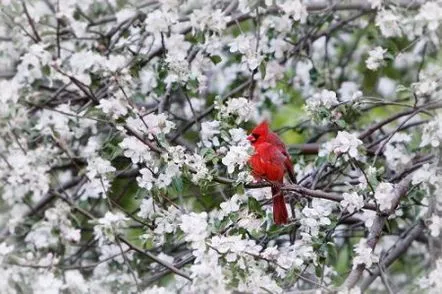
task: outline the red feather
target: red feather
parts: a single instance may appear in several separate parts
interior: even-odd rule
[[[249,161],[254,177],[261,180],[262,179],[268,181],[272,184],[273,206],[273,213],[275,224],[284,224],[288,222],[288,213],[285,204],[284,197],[280,188],[283,183],[284,175],[287,172],[291,180],[295,183],[295,175],[293,169],[293,165],[290,156],[287,151],[286,147],[279,137],[269,129],[268,123],[264,121],[253,130],[248,138],[255,150]]]

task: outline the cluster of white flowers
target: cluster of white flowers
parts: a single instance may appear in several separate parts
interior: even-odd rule
[[[385,182],[381,182],[376,188],[374,198],[376,199],[378,206],[379,204],[379,209],[382,211],[389,211],[392,207],[392,201],[395,197],[395,190],[393,184]]]
[[[142,142],[138,139],[132,136],[131,136],[124,138],[122,142],[118,145],[125,151],[123,153],[126,157],[131,159],[132,163],[136,164],[144,162],[150,162],[152,158],[149,147]]]
[[[324,107],[322,108],[329,109],[339,103],[337,99],[336,92],[324,89],[320,92],[314,94],[311,98],[306,101],[306,107],[305,105],[306,110],[313,113],[319,111],[319,108]]]
[[[438,174],[438,168],[428,163],[426,163],[414,173],[413,174],[412,179],[412,183],[413,185],[424,184],[428,184],[434,186],[438,185],[440,182],[440,177]]]
[[[124,215],[123,213],[119,212],[114,213],[107,211],[105,215],[101,218],[96,221],[91,221],[96,224],[94,226],[94,234],[95,238],[99,243],[101,245],[109,241],[114,242],[118,234],[120,234],[125,227],[129,218]]]
[[[427,276],[420,279],[418,284],[420,288],[426,289],[429,290],[429,294],[435,294],[439,293],[441,288],[442,288],[442,260],[440,257],[435,263],[435,268],[430,271]]]
[[[383,153],[386,159],[387,164],[392,170],[399,171],[405,167],[411,162],[412,158],[407,150],[406,146],[410,143],[412,138],[408,134],[400,133],[396,133],[390,140],[386,145]]]
[[[222,236],[216,236],[212,237],[210,242],[212,248],[216,249],[220,254],[224,255],[227,262],[238,262],[238,260],[241,256],[246,254],[258,256],[262,248],[261,246],[256,244],[253,240],[242,239],[242,237],[238,235],[224,237]]]
[[[238,98],[232,98],[226,101],[225,105],[221,106],[219,112],[222,118],[230,117],[232,116],[236,117],[236,123],[238,124],[242,122],[250,120],[254,114],[255,108],[254,103],[243,97]]]
[[[332,153],[336,155],[344,155],[344,158],[350,158],[357,159],[361,158],[359,150],[363,143],[355,134],[351,134],[345,131],[339,131],[336,137],[330,141],[324,144],[322,149],[320,151],[319,156],[326,156]]]
[[[398,15],[398,14],[393,11],[389,10],[382,10],[377,13],[376,18],[376,26],[378,26],[383,36],[388,37],[386,38],[393,37],[400,37],[402,33],[400,27],[400,22],[399,24],[400,19]],[[373,69],[371,68],[367,65],[368,69]]]
[[[442,6],[439,1],[429,1],[425,3],[420,7],[419,12],[416,16],[416,21],[423,23],[426,25],[431,32],[436,32],[442,22]]]
[[[109,176],[117,169],[111,165],[110,161],[97,156],[98,157],[92,157],[88,160],[87,173],[86,173],[88,180],[86,184],[82,188],[82,195],[81,199],[86,200],[89,198],[98,198],[102,197],[105,198],[107,197],[107,193],[110,187],[110,183]]]
[[[302,210],[301,227],[300,229],[307,232],[313,236],[317,236],[319,234],[321,226],[327,226],[331,224],[331,221],[329,217],[331,215],[333,208],[332,204],[324,200],[320,199],[314,199],[312,202],[312,207],[304,207]]]
[[[362,195],[360,195],[356,192],[351,192],[353,193],[343,193],[343,198],[344,198],[340,203],[340,204],[342,208],[347,210],[350,214],[361,209],[364,205],[364,200]]]
[[[316,260],[317,256],[312,246],[312,242],[311,237],[307,234],[303,234],[301,239],[296,240],[295,243],[286,247],[280,248],[280,252],[276,260],[277,264],[281,266],[276,269],[277,274],[282,277],[285,277],[288,273],[286,269],[300,269],[304,266]]]
[[[354,247],[354,251],[356,255],[353,260],[353,268],[356,268],[358,265],[363,264],[368,268],[370,268],[371,267],[373,263],[377,263],[379,261],[379,257],[373,253],[373,250],[368,246],[367,241],[365,238],[361,238],[359,242]]]
[[[259,66],[263,59],[263,56],[260,56],[256,49],[257,48],[256,39],[253,35],[248,35],[248,36],[241,34],[231,43],[229,44],[230,48],[230,52],[234,53],[237,52],[243,54],[243,63],[246,64],[251,71],[255,70]]]
[[[206,164],[203,157],[201,155],[197,154],[192,154],[190,155],[186,155],[186,157],[185,162],[187,166],[193,169],[191,178],[194,183],[198,183],[204,180],[209,181],[212,179],[212,175],[210,173],[209,169]]]
[[[237,212],[239,209],[240,208],[241,196],[237,194],[234,194],[230,199],[221,203],[220,202],[220,206],[221,210],[220,210],[218,215],[216,216],[219,217],[221,219],[233,212]]]
[[[366,65],[368,69],[375,71],[379,69],[383,64],[385,56],[384,56],[387,51],[388,50],[383,48],[379,46],[368,52],[369,56],[366,60]]]
[[[96,107],[100,109],[106,114],[109,115],[114,119],[118,119],[119,117],[123,117],[127,115],[128,113],[128,108],[127,101],[115,98],[111,98],[109,99],[104,99],[100,100],[100,104]]]
[[[442,115],[438,114],[436,117],[424,126],[421,140],[420,147],[424,147],[430,145],[433,147],[439,147],[442,140]]]
[[[428,79],[421,81],[412,85],[415,90],[416,95],[420,97],[424,96],[428,96],[433,94],[436,90],[438,87],[438,85],[436,81]]]
[[[216,147],[220,145],[220,142],[218,136],[216,136],[220,134],[220,121],[215,120],[201,123],[201,140],[204,146],[208,147],[212,147],[212,146]]]
[[[434,213],[431,217],[431,223],[428,228],[430,229],[431,235],[433,237],[437,237],[439,236],[441,231],[442,231],[442,217],[439,216],[435,214]]]
[[[359,87],[357,83],[350,81],[346,81],[341,84],[341,86],[337,92],[339,93],[341,102],[342,101],[354,101],[362,97],[363,93],[359,90]]]
[[[184,232],[185,236],[185,240],[191,243],[194,248],[201,248],[201,246],[204,246],[204,241],[207,237],[209,233],[208,228],[207,218],[208,216],[206,212],[200,213],[198,214],[193,212],[189,214],[185,214],[181,216],[181,222],[179,228]]]
[[[228,173],[230,174],[234,172],[237,167],[239,171],[245,167],[250,157],[251,153],[250,147],[248,146],[231,146],[229,150],[226,155],[222,158],[222,162],[227,168]]]
[[[377,211],[363,210],[365,202],[378,204],[380,210],[397,218],[399,229],[419,218],[426,218],[426,236],[438,238],[442,231],[441,202],[436,196],[442,192],[441,170],[437,158],[442,137],[442,115],[436,114],[429,123],[420,124],[428,112],[412,117],[417,124],[390,138],[377,162],[378,168],[368,167],[365,177],[353,164],[355,159],[364,169],[363,143],[354,132],[369,125],[371,107],[390,102],[363,95],[391,97],[402,99],[411,88],[415,95],[402,105],[417,102],[417,107],[439,108],[434,102],[440,95],[441,68],[427,55],[438,56],[441,46],[442,2],[435,0],[412,4],[417,9],[408,9],[401,2],[377,0],[354,4],[363,9],[373,8],[373,17],[350,15],[340,9],[327,16],[322,3],[301,0],[229,1],[146,1],[68,0],[59,2],[39,0],[16,2],[7,0],[0,3],[0,89],[0,204],[0,293],[112,293],[227,293],[232,291],[281,293],[316,288],[300,276],[320,278],[314,269],[321,270],[321,287],[330,287],[339,280],[323,258],[329,244],[339,250],[346,247],[325,238],[335,229],[337,213],[347,212],[364,222],[366,231],[372,228]],[[242,191],[253,178],[246,167],[253,149],[243,128],[262,118],[271,119],[279,126],[295,127],[285,134],[292,144],[320,135],[313,143],[323,142],[339,126],[338,136],[322,146],[320,156],[329,155],[328,162],[314,156],[295,156],[297,176],[307,188],[319,165],[325,164],[327,168],[315,189],[327,189],[344,197],[340,203],[322,199],[307,200],[302,198],[289,208],[291,224],[279,228],[270,221],[272,196],[270,187]],[[390,211],[395,190],[386,179],[403,171],[412,172],[412,182],[423,205],[414,207],[416,214],[402,214],[402,209]],[[143,264],[141,252],[134,252],[136,244],[188,274],[192,281],[177,276],[161,278],[167,270],[159,263]],[[363,264],[368,267],[379,260],[363,238],[355,247],[354,267]],[[425,288],[440,288],[441,261],[422,283]],[[399,119],[364,138],[366,144],[374,142],[399,123]],[[392,56],[395,60],[384,76],[364,70],[359,63],[367,53],[366,67],[374,71],[380,69]],[[407,170],[414,162],[426,161],[429,151],[437,155],[415,171]],[[368,44],[371,26],[379,28],[375,44]],[[324,16],[333,33],[328,33],[321,20]],[[288,234],[293,225],[299,226],[297,234]],[[118,242],[123,235],[133,246]],[[377,187],[374,196],[368,190],[368,185]],[[338,240],[350,245],[352,240],[346,237]],[[358,287],[343,293],[360,293]],[[378,243],[376,249],[382,251],[386,244]],[[400,276],[392,272],[390,278],[400,280]],[[301,122],[305,110],[309,120]],[[420,147],[414,146],[421,133]],[[429,207],[434,204],[435,211],[429,214]],[[419,251],[425,259],[429,253]],[[305,108],[298,107],[305,100]]]

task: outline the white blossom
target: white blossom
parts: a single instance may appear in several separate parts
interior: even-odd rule
[[[192,213],[181,215],[181,222],[179,226],[182,231],[184,232],[186,241],[191,242],[199,243],[205,239],[208,235],[207,212],[203,212],[198,214],[193,212]]]
[[[221,210],[218,216],[219,217],[222,219],[223,218],[233,212],[237,212],[239,210],[240,206],[240,201],[239,196],[238,194],[234,194],[230,199],[226,201],[221,203],[220,206]]]
[[[377,13],[376,18],[376,26],[378,26],[383,36],[388,37],[386,38],[393,37],[397,37],[401,36],[402,33],[400,27],[399,18],[398,14],[390,10],[382,10]],[[371,69],[368,65],[366,66],[370,69]]]
[[[94,235],[100,245],[104,244],[104,242],[109,241],[113,242],[118,234],[120,233],[122,228],[126,225],[126,223],[129,219],[123,213],[119,212],[114,213],[107,211],[103,217],[98,219],[95,223],[94,230]]]
[[[356,255],[353,260],[353,269],[355,269],[358,265],[363,264],[364,264],[366,268],[370,268],[371,267],[373,263],[377,263],[379,261],[379,257],[374,254],[372,249],[368,246],[367,241],[365,238],[361,238],[358,244],[354,246],[354,251]]]
[[[64,285],[63,281],[57,277],[51,272],[47,272],[47,273],[39,275],[38,276],[34,283],[33,288],[33,293],[40,294],[56,294],[60,293],[61,290]]]
[[[319,154],[323,156],[328,154],[333,153],[337,155],[346,154],[348,157],[358,159],[360,155],[358,150],[363,143],[355,134],[351,134],[345,131],[339,131],[336,137],[330,141],[324,144],[324,149]]]
[[[440,258],[435,261],[435,268],[434,268],[429,272],[427,276],[420,279],[419,282],[419,286],[424,289],[428,289],[430,294],[435,294],[439,293],[442,286],[442,259]]]
[[[149,198],[147,199],[143,199],[140,206],[140,210],[137,214],[139,217],[144,218],[151,218],[155,213],[155,208],[156,206],[154,205],[153,198]]]
[[[383,0],[369,0],[367,1],[371,4],[371,8],[374,9],[380,9],[383,3]]]
[[[320,230],[320,226],[327,226],[331,224],[331,221],[329,217],[332,211],[332,206],[320,199],[314,199],[312,203],[312,207],[304,207],[302,210],[301,227],[301,229],[309,233],[313,236],[317,236]]]
[[[220,134],[220,122],[216,120],[212,121],[210,121],[201,123],[201,132],[200,132],[203,145],[207,147],[211,147],[213,146],[215,147],[220,145],[219,138],[216,136]]]
[[[359,89],[359,87],[357,83],[350,81],[346,81],[342,83],[340,89],[339,87],[338,92],[340,95],[340,100],[343,101],[353,101],[358,99],[362,97],[362,93]]]
[[[228,237],[220,236],[215,236],[211,238],[211,246],[216,249],[219,253],[224,254],[227,262],[236,262],[241,255],[246,253],[247,254],[252,254],[259,255],[259,251],[261,250],[261,246],[257,245],[253,240],[242,239],[238,234],[233,236],[226,236]]]
[[[343,195],[342,195],[344,199],[340,202],[341,207],[347,210],[350,214],[361,209],[364,205],[364,200],[362,195],[360,195],[356,192],[351,192],[353,193],[343,193]]]
[[[89,160],[88,159],[87,174],[88,178],[91,179],[97,177],[104,176],[109,173],[116,171],[116,168],[111,165],[110,161],[104,159],[100,157],[94,157]]]
[[[329,90],[323,89],[321,92],[314,94],[311,98],[306,101],[306,109],[309,111],[316,111],[317,108],[322,107],[329,109],[333,106],[337,105],[338,103],[337,97],[335,92]]]
[[[243,97],[238,98],[232,98],[226,101],[226,105],[221,106],[220,112],[221,116],[225,118],[233,115],[236,116],[236,121],[238,124],[244,121],[248,121],[252,116],[254,109],[254,103],[250,101]]]
[[[375,71],[383,64],[384,59],[384,55],[387,51],[387,50],[382,48],[382,47],[379,46],[373,49],[374,50],[369,51],[369,55],[367,59],[366,60],[366,65],[368,69]]]
[[[228,173],[230,174],[234,172],[236,167],[239,170],[243,169],[247,163],[250,156],[250,150],[249,146],[231,146],[229,150],[226,155],[222,158],[222,162],[227,168]]]
[[[150,152],[149,147],[147,146],[142,142],[138,139],[132,136],[123,139],[123,141],[118,145],[124,149],[123,155],[131,159],[132,163],[137,164],[137,163],[146,162],[150,162],[152,158],[152,156]]]
[[[159,114],[160,115],[150,114],[146,115],[143,119],[146,125],[147,130],[146,131],[149,135],[149,139],[153,139],[153,136],[164,135],[168,134],[171,130],[175,128],[175,124],[167,119],[167,115],[163,113]]]
[[[431,236],[434,237],[439,237],[440,233],[442,230],[442,218],[435,214],[434,213],[431,217],[431,223],[428,227],[430,231]]]
[[[112,115],[113,120],[114,119],[118,119],[120,117],[127,115],[128,111],[128,109],[127,102],[120,99],[115,98],[111,98],[107,99],[101,99],[100,102],[100,106],[96,106],[103,111],[106,114]]]
[[[136,178],[137,181],[139,186],[148,190],[151,190],[153,187],[156,180],[153,173],[152,173],[151,169],[147,168],[143,168],[138,172],[142,175]]]
[[[392,202],[395,197],[395,191],[394,187],[391,183],[383,182],[376,187],[375,194],[374,196],[381,211],[387,211],[392,208]]]
[[[419,12],[415,17],[417,21],[422,22],[423,22],[427,25],[429,30],[434,32],[438,29],[442,20],[442,6],[436,1],[429,1],[425,3],[420,7]]]
[[[426,80],[416,83],[414,83],[413,86],[415,89],[415,91],[416,95],[421,96],[427,96],[433,94],[436,90],[438,86],[437,82],[433,80]]]
[[[279,5],[282,11],[287,14],[293,17],[294,20],[303,23],[306,21],[308,14],[306,7],[301,0],[294,0],[290,1],[285,1],[284,3],[280,4]]]
[[[427,183],[432,185],[436,185],[438,183],[439,179],[439,178],[437,174],[437,170],[435,166],[429,164],[429,163],[425,163],[427,164],[422,165],[422,167],[415,171],[412,175],[412,183],[413,185],[417,185],[423,183]]]
[[[201,182],[199,181],[204,180],[210,181],[213,177],[209,174],[209,170],[205,163],[204,158],[198,154],[186,154],[185,162],[186,164],[187,165],[193,169],[192,176],[192,181],[195,183]]]
[[[438,147],[440,144],[442,140],[442,115],[438,114],[435,118],[426,124],[423,129],[421,143],[420,142],[420,147],[424,147],[430,145],[433,147]]]

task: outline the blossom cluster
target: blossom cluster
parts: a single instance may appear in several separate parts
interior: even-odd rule
[[[435,0],[420,2],[370,0],[351,3],[298,0],[235,1],[167,0],[162,1],[66,0],[1,1],[0,6],[0,182],[0,293],[227,293],[234,292],[271,293],[332,291],[344,282],[341,293],[389,290],[387,286],[363,276],[365,269],[404,288],[417,281],[419,287],[433,291],[440,288],[441,260],[434,257],[442,230],[442,171],[440,159],[442,136],[441,93],[442,67],[436,60],[441,54],[442,1]],[[289,224],[278,226],[273,222],[272,189],[267,182],[254,178],[248,162],[255,149],[247,139],[248,130],[266,118],[287,146],[287,156],[293,160],[297,181],[279,183],[289,215]],[[385,252],[395,254],[399,249],[402,265],[376,274],[385,264]],[[421,276],[404,280],[410,268]]]

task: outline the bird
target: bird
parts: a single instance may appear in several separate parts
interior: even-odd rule
[[[273,197],[273,216],[275,224],[279,225],[288,223],[288,214],[281,188],[284,178],[286,172],[292,182],[296,184],[296,179],[291,158],[284,143],[275,133],[270,130],[269,125],[267,121],[263,121],[255,127],[247,138],[250,142],[255,151],[248,161],[255,179],[268,181],[270,183]]]

